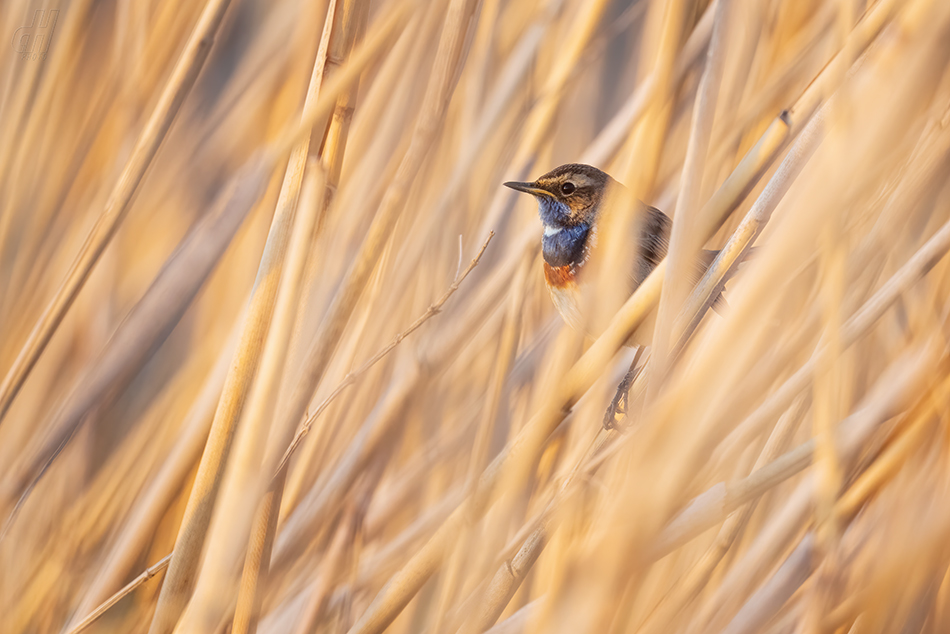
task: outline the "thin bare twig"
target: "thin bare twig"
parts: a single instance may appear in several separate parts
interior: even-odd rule
[[[423,314],[407,328],[395,336],[393,340],[357,369],[347,374],[331,395],[324,400],[314,413],[301,427],[281,461],[278,472],[284,469],[291,456],[316,419],[340,393],[391,351],[404,339],[441,311],[442,307],[457,290],[465,279],[478,264],[494,235],[491,231],[488,237],[467,267],[457,275],[445,293],[429,306]],[[89,626],[126,595],[167,567],[174,553],[170,553],[157,563],[144,571],[130,583],[104,602],[66,634],[77,634]]]
[[[458,289],[461,283],[478,264],[489,243],[495,235],[491,230],[488,237],[465,270],[456,276],[453,282],[442,296],[429,306],[425,312],[407,328],[396,335],[391,342],[382,348],[362,365],[358,368],[348,373],[329,396],[323,401],[301,426],[282,458],[277,469],[277,473],[284,470],[290,458],[319,416],[345,388],[352,384],[361,376],[396,347],[408,336],[441,311],[443,305]]]
[[[124,587],[104,602],[79,623],[66,633],[68,634],[78,634],[83,631],[91,625],[113,606],[144,583],[152,578],[165,569],[169,564],[174,553],[174,551],[165,556],[155,564],[144,571],[137,577]]]
[[[282,459],[277,472],[282,471],[291,456],[316,419],[340,393],[391,351],[404,339],[441,311],[442,307],[457,290],[465,279],[478,264],[494,235],[491,231],[488,237],[467,267],[457,275],[445,293],[429,306],[423,314],[407,328],[395,336],[393,340],[357,369],[347,374],[334,391],[321,404],[301,427]],[[120,600],[167,567],[174,553],[170,553],[154,565],[147,569],[126,586],[104,602],[66,634],[78,634],[94,622]]]

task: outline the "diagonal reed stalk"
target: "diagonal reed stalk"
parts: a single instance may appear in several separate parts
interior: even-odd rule
[[[138,138],[132,153],[103,210],[66,277],[34,326],[0,385],[0,423],[4,418],[21,387],[79,292],[127,213],[137,189],[209,55],[215,36],[230,2],[226,0],[209,0],[206,5],[169,78],[150,117]]]
[[[262,353],[262,345],[272,317],[282,266],[288,243],[298,188],[288,185],[284,201],[276,210],[253,292],[248,313],[232,366],[226,379],[210,434],[175,547],[178,556],[174,558],[165,579],[150,631],[154,634],[172,632],[191,594],[215,499],[221,484],[236,425],[240,417]],[[358,78],[358,74],[384,42],[387,31],[393,25],[390,20],[364,48],[362,56],[355,56],[346,72],[340,72],[305,112],[298,130],[305,131],[305,127],[322,112],[329,111],[340,93]],[[280,138],[278,151],[289,145],[299,131]],[[298,171],[291,177],[300,182],[303,173]]]

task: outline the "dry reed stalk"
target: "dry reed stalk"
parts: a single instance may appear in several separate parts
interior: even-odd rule
[[[380,124],[373,139],[376,144],[360,144],[358,138],[346,138],[346,148],[357,145],[346,153],[360,157],[359,165],[349,177],[353,181],[388,182],[397,166],[389,152],[395,152],[398,158],[406,148],[389,145],[396,133],[398,114],[407,114],[394,105],[404,103],[411,92],[409,83],[398,81],[398,68],[418,64],[426,48],[423,33],[431,33],[439,22],[437,12],[431,12],[423,26],[416,19],[409,22],[380,68],[377,77],[361,101],[360,115],[374,121],[388,113],[388,121]],[[344,197],[334,201],[335,208],[366,210],[378,203],[383,194],[381,186],[367,188],[343,188]],[[304,468],[293,472],[282,497],[284,509],[293,509],[299,501],[301,488],[312,486],[312,479]],[[320,280],[341,275],[341,269],[333,264],[346,264],[323,261],[312,257],[308,266],[306,288],[311,289],[319,286]],[[299,358],[306,353],[306,337],[313,333],[305,314],[301,313],[295,333],[294,347],[300,349]],[[330,450],[323,443],[314,438],[299,458],[302,464],[321,464],[319,452]],[[347,369],[352,364],[358,339],[355,331],[348,346],[337,352],[332,363]],[[327,173],[335,173],[335,163],[343,160],[342,150],[332,157],[334,165],[326,165]],[[339,138],[338,147],[343,149],[342,138],[338,132],[327,133],[327,139]],[[329,124],[343,126],[349,117],[335,119]],[[320,437],[332,433],[333,429],[321,429],[316,433]],[[303,307],[314,305],[310,296],[303,303]],[[373,167],[385,171],[382,176],[373,173]],[[386,168],[380,164],[389,159],[390,167]],[[303,361],[295,360],[294,367],[299,367]],[[335,199],[336,195],[328,191],[328,197]],[[331,187],[339,187],[340,183],[331,183]],[[327,151],[334,152],[332,145]]]
[[[753,631],[762,626],[777,608],[783,604],[790,594],[786,588],[794,589],[807,578],[807,573],[803,578],[799,572],[784,588],[778,573],[754,595],[749,600],[735,616],[729,626],[728,631]],[[816,535],[813,528],[802,540],[796,549],[783,566],[790,570],[814,570],[817,566],[818,556],[822,552],[818,547]],[[930,350],[925,350],[923,355],[915,361],[923,361],[923,374],[933,370],[927,366],[927,361],[924,357],[930,356],[929,362],[933,362],[936,350],[932,345]],[[841,456],[844,461],[853,461],[855,455],[854,448],[860,446],[860,441],[856,442],[851,441],[851,452],[845,449]],[[897,389],[905,388],[914,381],[920,383],[922,377],[920,373],[915,374],[917,368],[903,367],[901,371],[909,370],[912,375],[909,382]],[[809,556],[800,558],[796,555],[801,552],[808,552]],[[821,490],[817,489],[816,497],[821,495]],[[914,417],[912,412],[908,417]]]
[[[816,551],[828,559],[840,545],[842,524],[835,512],[835,505],[843,487],[843,469],[834,438],[834,424],[851,408],[850,395],[844,385],[844,376],[849,374],[847,366],[849,359],[844,356],[840,338],[846,279],[845,260],[845,236],[840,221],[827,223],[820,234],[819,265],[819,299],[822,305],[822,328],[825,333],[825,353],[818,358],[818,368],[812,384],[812,426],[816,442],[814,460],[816,487],[814,538]],[[830,590],[834,583],[823,564],[807,590],[811,595],[805,618],[806,627],[816,627],[827,610]],[[827,564],[835,568],[834,562],[826,559]],[[836,114],[833,101],[831,115]]]
[[[269,566],[280,496],[274,493],[278,487],[282,492],[284,475],[280,474],[278,483],[270,483],[253,522],[232,629],[242,634],[256,631],[261,599],[261,576],[265,579]],[[325,183],[315,190],[313,195],[323,194],[308,203],[307,211],[315,215],[311,219],[309,230],[301,228],[301,234],[309,240],[312,233],[320,230],[332,195],[339,183],[343,153],[358,85],[354,84],[349,90],[340,94],[325,134],[321,160]],[[345,2],[341,7],[336,1],[329,3],[319,52],[311,81],[311,86],[334,66],[341,66],[357,41],[362,39],[367,19],[368,3]],[[290,288],[295,289],[290,297],[286,319],[290,319],[290,306],[299,302],[301,281],[298,277]],[[295,268],[302,275],[307,261],[302,242],[297,257],[301,259]],[[279,440],[289,432],[289,428],[285,431],[272,430],[270,445],[284,444]],[[264,460],[265,471],[272,464],[272,460]]]
[[[186,517],[176,550],[179,554],[171,566],[163,588],[162,596],[167,598],[163,604],[160,600],[159,609],[153,622],[152,631],[170,631],[191,589],[184,582],[192,576],[190,570],[196,563],[197,552],[203,542],[204,527],[207,523],[208,510],[191,512],[198,518],[191,521]],[[362,264],[352,271],[350,291],[336,305],[338,313],[336,318],[328,318],[331,331],[320,340],[324,346],[331,346],[330,350],[316,352],[310,357],[322,366],[309,373],[319,379],[338,337],[332,334],[334,328],[339,328],[349,315],[368,275],[375,264],[376,250],[398,215],[402,195],[398,189],[391,189],[390,197],[383,201],[389,211],[380,214],[364,245]],[[448,65],[443,68],[439,82],[434,83],[431,95],[427,100],[429,111],[423,118],[424,124],[420,127],[415,146],[411,148],[404,165],[402,178],[410,181],[436,129],[440,109],[444,109],[447,92],[450,88],[456,62],[468,23],[470,8],[457,7],[453,22],[447,27],[445,45],[448,50]],[[258,315],[254,313],[266,310],[270,312],[273,292],[262,292],[260,285],[252,301],[252,319],[247,323],[261,325],[246,331],[239,358],[244,357],[243,350],[253,338],[246,336],[266,327],[269,315]],[[228,406],[231,411],[222,416],[226,427],[233,428],[233,423],[240,411],[240,404]],[[204,487],[196,485],[192,499],[214,499],[215,485],[208,494]],[[254,367],[246,367],[241,370],[246,378],[242,383],[246,385],[253,373]],[[303,407],[291,407],[287,419],[295,421],[298,417],[293,411]],[[235,399],[228,397],[228,384],[221,403],[233,403]],[[296,404],[306,406],[302,398],[295,397]],[[208,467],[212,474],[220,473],[220,468]],[[221,454],[225,454],[229,443],[225,442]],[[305,387],[304,391],[298,390],[298,395],[313,390]],[[175,566],[180,560],[182,568],[180,572]],[[239,387],[236,391],[240,394],[246,390]],[[223,455],[218,460],[220,465],[224,462]],[[276,217],[273,226],[280,226]],[[276,276],[263,276],[264,280]],[[256,297],[263,297],[258,304]],[[212,433],[218,430],[215,424]],[[197,537],[188,537],[195,532]],[[215,483],[219,478],[213,475]],[[184,538],[184,548],[180,545]]]
[[[321,162],[326,172],[328,197],[339,186],[343,162],[343,155],[356,102],[358,85],[354,84],[350,89],[339,96],[331,119],[328,125],[320,152]],[[335,15],[333,31],[339,36],[331,39],[327,58],[328,72],[335,66],[342,66],[355,45],[362,40],[365,30],[369,8],[368,2],[345,2],[339,15]],[[328,199],[326,203],[327,208],[333,199]]]
[[[815,111],[822,98],[831,93],[847,67],[845,56],[838,52],[827,64],[790,109],[781,113],[773,122],[728,178],[704,206],[699,216],[702,225],[700,235],[711,235],[710,226],[722,224],[725,215],[729,213],[735,204],[747,194],[756,178],[772,160],[788,138],[800,131]],[[870,8],[849,34],[843,48],[851,51],[862,51],[870,45],[880,32],[895,9],[895,4],[889,0],[882,0]]]
[[[420,120],[406,154],[391,183],[355,260],[347,272],[340,291],[336,295],[308,354],[307,363],[282,416],[293,424],[300,419],[317,384],[321,381],[344,328],[377,262],[380,252],[401,212],[405,201],[406,191],[415,177],[441,123],[457,73],[457,66],[464,57],[464,42],[473,7],[453,5],[440,44],[442,51],[436,72],[428,87]]]
[[[677,621],[677,616],[685,614],[685,608],[696,600],[710,581],[713,574],[749,523],[750,519],[758,504],[760,498],[755,498],[742,508],[740,512],[733,515],[723,514],[726,518],[721,527],[712,546],[706,551],[699,562],[685,573],[684,578],[678,581],[676,586],[647,618],[642,627],[644,632],[659,631],[668,623]],[[786,450],[792,435],[806,413],[807,403],[804,399],[800,399],[795,406],[786,412],[770,435],[766,444],[757,458],[752,470],[755,472],[778,458],[779,452]]]
[[[744,511],[744,520],[735,515],[733,525],[723,529],[724,536],[716,554],[712,554],[705,566],[706,572],[701,572],[687,587],[700,588],[707,579],[710,568],[714,567],[752,510],[757,497],[808,465],[813,446],[809,444],[790,453],[761,471],[757,471],[745,481],[728,487],[716,487],[702,497],[713,498],[712,502],[698,498],[691,503],[681,516],[677,517],[658,540],[658,550],[649,557],[658,559],[727,517],[734,510],[751,501]],[[517,588],[526,573],[524,566],[530,567],[540,554],[557,525],[552,515],[559,506],[563,506],[581,470],[590,472],[607,457],[603,450],[611,439],[599,434],[587,450],[584,460],[576,465],[569,476],[560,484],[557,497],[549,503],[538,517],[524,528],[531,527],[534,532],[527,538],[517,537],[516,542],[524,544],[514,559],[505,563],[498,571],[487,594],[490,598],[483,608],[483,618],[497,617]],[[769,444],[757,463],[756,467],[763,467],[763,456],[769,459],[776,457],[774,446]],[[479,619],[482,629],[490,625]],[[514,566],[515,559],[524,563]],[[708,519],[703,513],[713,513]]]
[[[597,136],[583,154],[580,162],[595,165],[607,164],[609,158],[617,152],[632,126],[638,122],[648,104],[652,101],[658,85],[654,73],[650,73],[637,87],[616,114]],[[688,70],[696,61],[707,46],[712,33],[714,10],[718,0],[714,0],[706,10],[689,35],[676,62],[673,80],[674,84],[680,83]]]
[[[527,625],[529,621],[542,606],[543,600],[539,598],[527,604],[516,612],[503,621],[498,623],[490,629],[486,630],[486,634],[517,634],[526,630]]]
[[[479,612],[475,617],[465,623],[460,632],[467,633],[481,633],[492,627],[519,587],[524,578],[536,561],[549,537],[548,530],[540,529],[534,533],[527,539],[519,552],[503,567],[497,571],[486,594],[486,600],[480,607]]]
[[[503,474],[514,464],[530,464],[535,461],[529,457],[537,453],[543,442],[584,390],[595,373],[593,368],[604,364],[622,344],[636,326],[647,315],[644,307],[633,301],[649,293],[655,301],[659,293],[661,263],[640,287],[638,291],[624,306],[608,329],[583,356],[565,377],[558,395],[560,402],[549,403],[502,452],[483,473],[474,492],[442,525],[436,533],[390,581],[354,628],[350,634],[376,631],[389,623],[440,564],[449,540],[468,522],[482,514]]]
[[[14,83],[12,71],[6,75],[12,80],[8,87],[14,95],[4,97],[4,110],[9,116],[4,118],[6,124],[2,131],[3,149],[0,153],[0,172],[4,183],[14,182],[30,149],[35,147],[38,133],[43,129],[41,123],[46,116],[31,116],[35,114],[47,115],[47,112],[36,113],[30,109],[31,103],[40,108],[48,108],[56,85],[55,78],[67,75],[72,60],[69,53],[78,47],[78,43],[84,34],[82,29],[84,20],[88,17],[91,1],[76,2],[64,20],[61,37],[66,42],[51,52],[49,73],[40,73],[40,67],[28,67],[29,75]],[[0,201],[0,241],[5,249],[10,225],[13,220],[13,187],[4,187]]]
[[[330,76],[320,93],[321,97],[315,101],[311,107],[305,108],[298,123],[285,127],[268,149],[268,154],[275,156],[281,156],[290,151],[303,138],[309,133],[316,122],[321,120],[335,108],[337,97],[345,92],[358,80],[361,73],[380,55],[382,48],[388,45],[393,34],[408,18],[407,13],[411,5],[409,0],[403,0],[382,16],[364,41],[353,52],[348,63]]]
[[[205,440],[233,353],[233,347],[237,337],[237,327],[242,321],[238,319],[229,344],[224,347],[183,421],[184,432],[169,453],[170,458],[154,477],[150,486],[141,496],[131,511],[121,536],[113,546],[106,560],[102,565],[96,577],[85,591],[75,613],[75,618],[94,613],[101,614],[104,610],[95,607],[106,601],[109,592],[120,583],[122,578],[128,574],[148,537],[169,505],[175,492],[182,487],[187,473],[197,464]],[[74,622],[68,627],[79,628],[79,624]]]
[[[122,525],[124,515],[134,501],[139,510],[146,509],[145,517],[151,515],[153,521],[145,530],[154,530],[155,516],[165,512],[167,504],[156,507],[153,492],[145,496],[135,495],[150,483],[139,479],[157,469],[161,453],[155,450],[164,444],[166,434],[161,433],[169,426],[161,423],[183,417],[187,409],[205,405],[217,397],[212,379],[192,407],[189,402],[190,391],[186,386],[204,373],[208,355],[215,347],[209,345],[207,352],[196,354],[191,364],[182,369],[143,415],[142,419],[123,442],[121,447],[102,468],[83,495],[63,513],[67,528],[50,541],[51,551],[41,559],[46,566],[62,556],[78,570],[93,571],[102,545],[110,542],[116,526]],[[132,562],[125,561],[125,571],[119,572],[119,578],[103,587],[98,578],[90,586],[97,586],[103,598],[121,583]],[[200,434],[206,420],[193,414],[186,421]],[[127,540],[119,549],[111,554],[128,557],[130,544]],[[133,558],[141,553],[143,536],[139,535],[139,542],[131,545]],[[42,591],[36,590],[35,595],[55,594],[53,587]],[[80,609],[82,615],[96,605],[98,599],[85,610]],[[24,581],[28,576],[25,569],[21,574]],[[71,603],[76,599],[70,595],[67,600]],[[191,456],[195,461],[198,455],[193,451]]]
[[[264,450],[270,430],[270,420],[265,413],[274,409],[300,292],[300,283],[312,234],[324,210],[325,186],[323,174],[317,174],[315,165],[311,164],[309,180],[305,175],[311,140],[307,136],[291,152],[270,234],[275,253],[272,265],[263,260],[261,277],[273,277],[272,288],[265,292],[266,301],[275,302],[271,314],[262,318],[267,334],[260,360],[261,367],[250,393],[247,408],[236,415],[242,420],[233,457],[224,480],[217,514],[209,526],[211,540],[196,582],[193,596],[177,627],[184,631],[206,631],[215,629],[227,609],[224,599],[232,594],[236,584],[235,570],[253,529],[255,512],[263,494]],[[263,540],[255,539],[248,551],[248,572],[243,578],[232,627],[241,633],[255,630],[259,606],[252,554],[266,548]],[[323,34],[315,59],[304,105],[305,110],[318,99],[324,79],[337,5],[333,1],[328,5]],[[302,200],[303,213],[297,214],[298,200]],[[306,178],[308,189],[300,194]],[[286,251],[287,267],[283,262]]]
[[[85,630],[103,615],[107,611],[117,603],[144,583],[160,573],[167,568],[174,553],[170,553],[144,571],[114,595],[110,597],[100,605],[80,622],[71,627],[66,634],[78,634]]]
[[[279,288],[260,360],[260,367],[243,410],[234,448],[221,489],[216,512],[208,529],[209,544],[204,555],[192,598],[177,627],[183,631],[208,631],[216,628],[228,607],[220,599],[234,594],[238,580],[236,572],[254,522],[254,516],[267,481],[264,451],[270,429],[268,415],[274,408],[300,292],[300,283],[313,232],[322,208],[320,203],[324,189],[324,177],[314,160],[308,166],[309,176],[292,159],[306,159],[307,147],[299,146],[293,155],[284,181],[287,185],[286,212],[280,209],[275,214],[275,223],[286,214],[288,225],[282,228],[289,234],[285,257],[277,272],[265,271],[267,275],[280,276]],[[256,623],[255,593],[240,595],[233,628],[254,628]],[[310,99],[316,98],[316,90],[310,90]],[[319,79],[323,75],[315,71],[313,75]]]
[[[238,190],[238,194],[243,194],[243,196],[237,195],[233,197],[237,204],[221,205],[223,209],[230,211],[232,207],[241,213],[237,216],[237,220],[243,219],[243,215],[248,210],[251,202],[257,198],[256,191],[251,197],[245,192]],[[266,163],[256,166],[258,170],[256,174],[252,174],[250,178],[243,178],[239,179],[239,186],[246,188],[250,185],[260,187],[263,183],[264,177],[269,175],[269,172],[272,165]],[[236,222],[232,227],[229,233],[222,233],[221,229],[213,225],[208,226],[210,230],[214,231],[214,235],[219,238],[229,238],[237,228]],[[183,268],[190,276],[197,268],[193,261],[183,260]],[[217,251],[211,254],[214,259],[206,265],[210,268],[215,262],[228,242],[224,242]],[[225,380],[224,392],[226,396],[235,389],[233,383],[235,379],[231,378],[231,381]],[[178,550],[182,561],[186,558],[188,550],[187,545]],[[162,294],[155,294],[156,301],[163,302],[167,301],[166,296],[163,292]],[[220,427],[220,422],[218,426],[212,424],[212,438],[215,434],[215,427]],[[174,583],[168,585],[168,578],[166,575],[166,587],[174,587]],[[201,244],[196,239],[192,244]],[[192,545],[200,547],[200,542]],[[175,570],[174,562],[170,570]],[[245,342],[243,346],[239,345],[242,348],[248,346]],[[237,215],[232,211],[231,216]],[[192,293],[196,292],[198,288],[195,288]],[[229,377],[233,374],[229,371]],[[203,464],[206,459],[202,459]],[[207,255],[206,251],[203,255]]]
[[[817,443],[812,439],[755,470],[743,480],[727,485],[718,485],[690,502],[687,508],[668,525],[656,542],[655,551],[650,553],[649,558],[662,557],[709,528],[723,521],[730,513],[758,497],[784,480],[794,475],[811,464]],[[858,409],[851,417],[841,422],[835,434],[844,437],[849,433],[855,434],[850,428],[862,425],[869,430],[873,427],[864,421],[869,415],[879,424],[885,421],[897,407],[893,406],[889,400],[885,400],[883,405],[866,405]],[[851,438],[845,448],[853,453],[858,442]],[[877,414],[882,408],[885,414]]]
[[[329,593],[333,583],[339,575],[344,563],[344,557],[346,550],[354,539],[357,526],[356,509],[351,509],[344,516],[336,532],[334,539],[328,549],[324,567],[310,592],[311,595],[295,630],[298,634],[307,634],[315,630],[327,607],[329,600]]]
[[[530,262],[526,257],[518,269],[511,292],[496,355],[496,364],[492,371],[486,402],[483,409],[467,466],[466,485],[470,492],[477,484],[478,477],[486,465],[490,438],[496,426],[503,392],[510,367],[514,364],[522,317],[522,301]],[[450,608],[458,592],[465,572],[471,573],[479,568],[477,562],[472,561],[471,549],[476,543],[476,533],[467,526],[465,531],[457,537],[457,543],[449,563],[444,568],[439,611],[431,630],[438,631],[445,629],[442,618],[450,613]],[[483,537],[480,542],[491,550],[497,548],[492,539]],[[457,628],[453,623],[451,628],[454,632]]]
[[[206,60],[225,12],[229,5],[229,0],[208,0],[168,80],[150,117],[138,138],[132,153],[103,210],[66,277],[34,326],[0,385],[0,422],[5,416],[18,392],[61,321],[78,294],[96,263],[111,240],[126,214],[136,191]]]
[[[604,218],[600,221],[601,261],[592,263],[600,267],[595,287],[588,291],[585,303],[594,303],[592,297],[616,298],[612,302],[596,301],[597,311],[590,319],[587,327],[596,333],[615,314],[628,288],[624,279],[614,274],[615,269],[632,270],[635,265],[626,237],[632,234],[644,219],[638,213],[617,213],[635,207],[635,200],[652,200],[661,163],[673,116],[671,95],[676,88],[676,62],[686,41],[687,14],[694,4],[686,0],[678,0],[667,3],[658,0],[650,3],[645,23],[655,26],[657,34],[645,38],[643,58],[638,61],[641,75],[649,75],[650,96],[641,118],[633,128],[625,148],[617,162],[627,189],[616,192],[605,201],[606,207]]]
[[[192,591],[199,557],[211,517],[212,507],[221,483],[236,425],[255,374],[262,350],[263,339],[273,312],[283,258],[289,238],[289,222],[293,216],[293,207],[289,205],[280,209],[281,215],[275,214],[269,239],[271,245],[260,265],[258,279],[251,297],[249,310],[232,367],[228,375],[196,481],[176,544],[177,557],[172,562],[163,584],[159,602],[150,631],[154,634],[172,632]],[[332,108],[338,94],[348,87],[386,41],[398,15],[394,15],[383,23],[373,38],[354,56],[352,63],[335,75],[311,106],[305,110],[300,124],[291,127],[270,149],[269,156],[278,156],[308,130],[315,119]]]
[[[878,139],[882,138],[880,137],[880,136],[876,138]],[[883,129],[882,131],[882,135],[884,133]],[[897,94],[901,94],[903,93],[899,93]],[[708,352],[712,352],[711,350]],[[764,281],[764,280],[765,279],[761,280]],[[699,371],[698,369],[697,371]]]
[[[405,202],[406,190],[414,179],[444,117],[448,99],[457,77],[460,60],[464,59],[464,44],[474,5],[463,3],[452,3],[440,45],[436,71],[428,86],[419,123],[406,154],[384,197],[379,210],[354,262],[346,274],[346,280],[335,297],[310,350],[305,368],[283,416],[290,422],[297,421],[303,414],[314,388],[322,379],[346,322],[350,316],[377,261],[381,247],[386,242]]]
[[[335,510],[377,449],[381,441],[393,432],[393,426],[399,423],[399,414],[404,411],[408,397],[423,384],[426,378],[452,360],[460,347],[470,339],[472,331],[485,320],[485,313],[493,308],[503,291],[512,270],[517,264],[523,249],[517,248],[507,262],[497,266],[490,280],[484,284],[481,293],[470,302],[478,310],[470,310],[465,315],[465,319],[455,324],[451,331],[427,345],[420,354],[423,361],[421,365],[412,364],[398,375],[363,426],[339,457],[335,466],[316,489],[314,499],[309,503],[308,517],[301,517],[304,513],[296,513],[289,518],[284,530],[285,544],[292,544],[303,539],[306,534],[316,530],[316,523],[335,514]],[[285,545],[278,548],[274,565],[282,568],[290,555],[290,547]],[[308,421],[314,419],[317,411]]]
[[[732,13],[730,0],[718,0],[711,39],[693,110],[690,134],[685,157],[681,187],[673,217],[668,256],[668,274],[664,280],[664,290],[657,309],[657,325],[652,342],[652,361],[650,370],[660,377],[667,373],[673,335],[672,328],[675,317],[680,314],[689,294],[695,261],[707,236],[700,236],[693,228],[696,214],[700,211],[704,176],[726,55],[726,46],[733,28],[730,24]]]
[[[841,345],[846,348],[871,328],[902,294],[931,269],[950,248],[950,224],[946,224],[934,234],[928,242],[857,311],[842,327]],[[817,355],[823,351],[820,347],[809,361],[796,371],[776,390],[746,419],[735,429],[744,433],[759,426],[787,406],[793,398],[807,388],[816,369]]]
[[[674,350],[682,350],[719,293],[723,290],[725,280],[764,229],[773,212],[788,190],[823,138],[825,130],[823,117],[819,111],[806,126],[767,185],[708,269],[700,282],[693,291],[673,330],[678,342]]]
[[[348,373],[327,398],[323,400],[299,427],[281,456],[277,466],[275,478],[285,470],[292,455],[317,419],[343,390],[354,383],[373,366],[394,349],[407,337],[420,327],[427,321],[441,312],[444,305],[478,264],[495,234],[491,233],[465,269],[458,272],[454,280],[445,293],[429,306],[424,313],[409,326],[395,336],[393,340],[356,369]]]
[[[368,509],[364,523],[364,535],[369,539],[380,537],[386,528],[401,511],[406,508],[414,497],[419,496],[426,483],[429,472],[435,469],[441,461],[452,460],[467,447],[467,443],[470,439],[477,419],[473,418],[465,424],[454,427],[431,441],[420,453],[419,459],[404,467],[387,482],[385,487],[376,493]]]
[[[6,485],[5,498],[19,497],[4,523],[0,538],[8,531],[32,490],[73,436],[88,412],[110,391],[127,385],[155,347],[167,337],[197,293],[262,191],[271,164],[257,157],[223,190],[207,216],[194,227],[175,254],[109,341],[86,375],[82,376],[55,415],[48,438],[24,471]],[[9,503],[4,503],[1,508],[9,508]]]
[[[932,370],[936,349],[925,345],[914,358],[910,355],[901,363],[896,364],[880,382],[869,402],[861,405],[837,430],[842,455],[854,460],[857,451],[875,429],[909,404],[907,398],[916,396],[913,390],[918,387],[923,377]],[[789,452],[750,475],[746,480],[728,487],[728,496],[737,495],[744,501],[750,500],[749,494],[757,497],[767,489],[809,465],[816,444],[813,439]],[[747,552],[745,561],[757,567],[755,574],[762,575],[764,571],[760,567],[765,560],[764,553],[774,547],[774,542],[790,539],[789,529],[798,525],[787,517],[776,517],[772,532],[762,530],[758,543]],[[657,552],[651,554],[650,559],[660,557],[682,544],[685,536],[680,525],[694,524],[699,517],[711,507],[696,500],[667,530],[666,535],[659,540]],[[813,485],[810,478],[797,488],[792,500],[786,507],[787,511],[800,517],[811,503]],[[707,605],[721,605],[727,601],[736,602],[744,590],[736,585],[736,578],[723,582],[718,598],[711,599]],[[740,505],[728,503],[719,512],[720,519],[707,522],[701,520],[699,525],[713,526]],[[693,623],[707,623],[713,617],[708,611],[694,615]],[[709,491],[719,497],[725,492],[726,486],[717,491]],[[702,531],[697,526],[692,537]]]

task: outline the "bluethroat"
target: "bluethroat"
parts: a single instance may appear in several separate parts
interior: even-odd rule
[[[504,186],[536,196],[539,207],[539,214],[543,225],[542,248],[544,277],[555,305],[566,322],[575,329],[581,328],[584,322],[580,290],[585,266],[596,243],[597,229],[604,201],[610,188],[623,186],[600,169],[585,164],[567,164],[556,168],[532,182],[505,182]],[[632,293],[667,254],[672,221],[662,211],[637,201],[639,219],[628,292]],[[629,344],[650,345],[657,313],[655,309],[632,336]],[[715,258],[717,251],[704,251],[698,264],[696,282]]]

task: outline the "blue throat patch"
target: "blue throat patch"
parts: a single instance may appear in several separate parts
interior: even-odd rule
[[[549,196],[536,196],[539,207],[539,215],[544,225],[552,227],[567,227],[570,223],[570,209],[563,203]]]
[[[574,226],[562,227],[557,233],[542,236],[542,254],[544,259],[550,266],[559,267],[577,264],[583,260],[585,246],[590,229],[589,224],[582,223]],[[546,225],[547,227],[556,228],[561,225]]]

